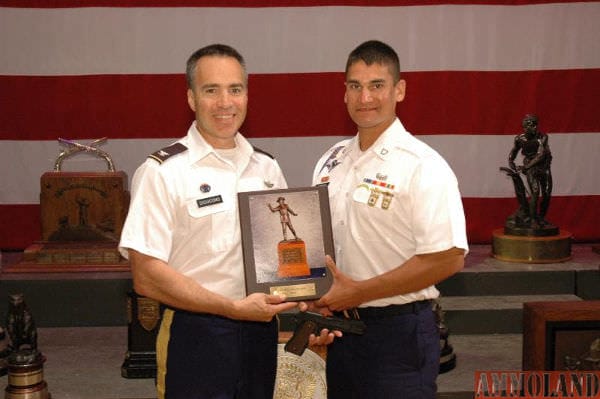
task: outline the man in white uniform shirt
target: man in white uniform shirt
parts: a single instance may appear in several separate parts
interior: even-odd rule
[[[439,364],[439,333],[430,302],[440,294],[434,285],[462,269],[467,248],[464,214],[456,177],[446,162],[438,153],[406,131],[396,115],[396,104],[404,99],[406,84],[401,78],[398,56],[387,44],[377,41],[368,41],[357,47],[349,56],[346,67],[346,90],[344,98],[349,114],[358,127],[358,135],[333,146],[317,163],[312,184],[328,184],[331,206],[336,265],[330,258],[327,262],[335,278],[332,287],[316,304],[342,316],[346,310],[357,308],[358,317],[366,323],[365,335],[330,335],[327,362],[328,397],[333,399],[366,398],[434,398]],[[322,333],[317,340],[313,337],[312,342],[326,342]]]
[[[247,74],[242,56],[232,47],[216,44],[199,49],[188,59],[186,73],[188,83],[187,100],[196,117],[186,136],[172,145],[154,153],[137,170],[132,181],[132,200],[121,238],[120,251],[130,260],[135,292],[154,299],[166,306],[157,340],[157,384],[158,398],[198,399],[203,398],[272,398],[276,371],[278,326],[274,315],[297,305],[293,303],[283,303],[283,297],[256,293],[246,296],[236,192],[287,187],[279,166],[273,158],[251,146],[238,131],[246,116],[247,104]]]

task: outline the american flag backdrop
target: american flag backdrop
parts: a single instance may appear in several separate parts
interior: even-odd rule
[[[277,157],[291,187],[309,185],[314,163],[331,144],[356,132],[343,104],[343,70],[348,52],[367,39],[384,40],[398,51],[408,96],[398,107],[399,116],[408,130],[438,150],[447,160],[458,177],[467,219],[468,236],[470,243],[490,243],[492,234],[517,207],[512,182],[497,169],[504,165],[525,113],[538,114],[542,131],[549,134],[553,160],[554,189],[548,219],[582,242],[600,239],[600,1],[494,0],[490,1],[382,0],[213,0],[0,0],[0,161],[3,169],[0,195],[0,249],[21,249],[40,238],[40,176],[51,169],[60,150],[59,137],[84,143],[106,136],[109,142],[101,148],[112,155],[117,170],[123,170],[131,178],[136,167],[151,153],[185,134],[193,116],[186,103],[184,71],[186,58],[197,48],[217,42],[233,45],[246,57],[249,74],[249,115],[241,130],[254,144]],[[104,161],[80,154],[65,161],[63,170],[105,170]]]

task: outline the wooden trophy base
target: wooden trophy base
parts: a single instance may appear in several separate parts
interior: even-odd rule
[[[156,351],[144,352],[130,352],[128,351],[121,367],[121,376],[124,378],[132,379],[155,378],[157,373],[156,356]]]
[[[566,261],[571,259],[571,248],[572,234],[567,231],[560,231],[558,235],[552,236],[543,236],[539,237],[508,235],[504,233],[504,229],[500,228],[493,231],[492,250],[493,257],[503,261],[523,263],[557,263]]]
[[[278,256],[279,260],[278,273],[278,277],[282,278],[310,276],[311,272],[306,259],[306,249],[304,241],[298,239],[287,241],[282,241],[278,243]]]
[[[118,242],[91,241],[73,242],[62,242],[40,241],[29,246],[24,252],[22,260],[18,263],[3,267],[3,272],[11,273],[46,272],[119,271],[130,271],[128,261],[121,257],[117,248]]]

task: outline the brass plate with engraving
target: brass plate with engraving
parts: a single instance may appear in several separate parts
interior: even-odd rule
[[[274,295],[284,295],[288,298],[295,298],[300,297],[313,296],[317,294],[316,285],[313,283],[309,283],[305,284],[300,284],[281,286],[270,286],[270,293]]]

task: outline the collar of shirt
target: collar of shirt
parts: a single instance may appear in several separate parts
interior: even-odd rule
[[[371,153],[385,161],[391,154],[391,150],[399,147],[409,134],[397,117],[390,126],[384,131],[367,151],[363,152],[360,150],[359,143],[359,138],[358,133],[346,147],[347,150],[345,155],[349,156],[354,161],[360,158],[364,153]]]
[[[186,143],[189,151],[189,160],[190,164],[195,163],[212,154],[215,156],[220,158],[213,147],[209,144],[206,141],[199,132],[196,127],[195,122],[194,121],[188,130]],[[240,161],[240,165],[244,165],[243,170],[248,163],[254,151],[252,145],[238,132],[235,137],[236,148],[241,152]]]
[[[407,137],[408,133],[398,118],[396,118],[390,126],[385,130],[371,147],[369,150],[384,161],[391,155],[391,150],[399,146],[405,137]]]

